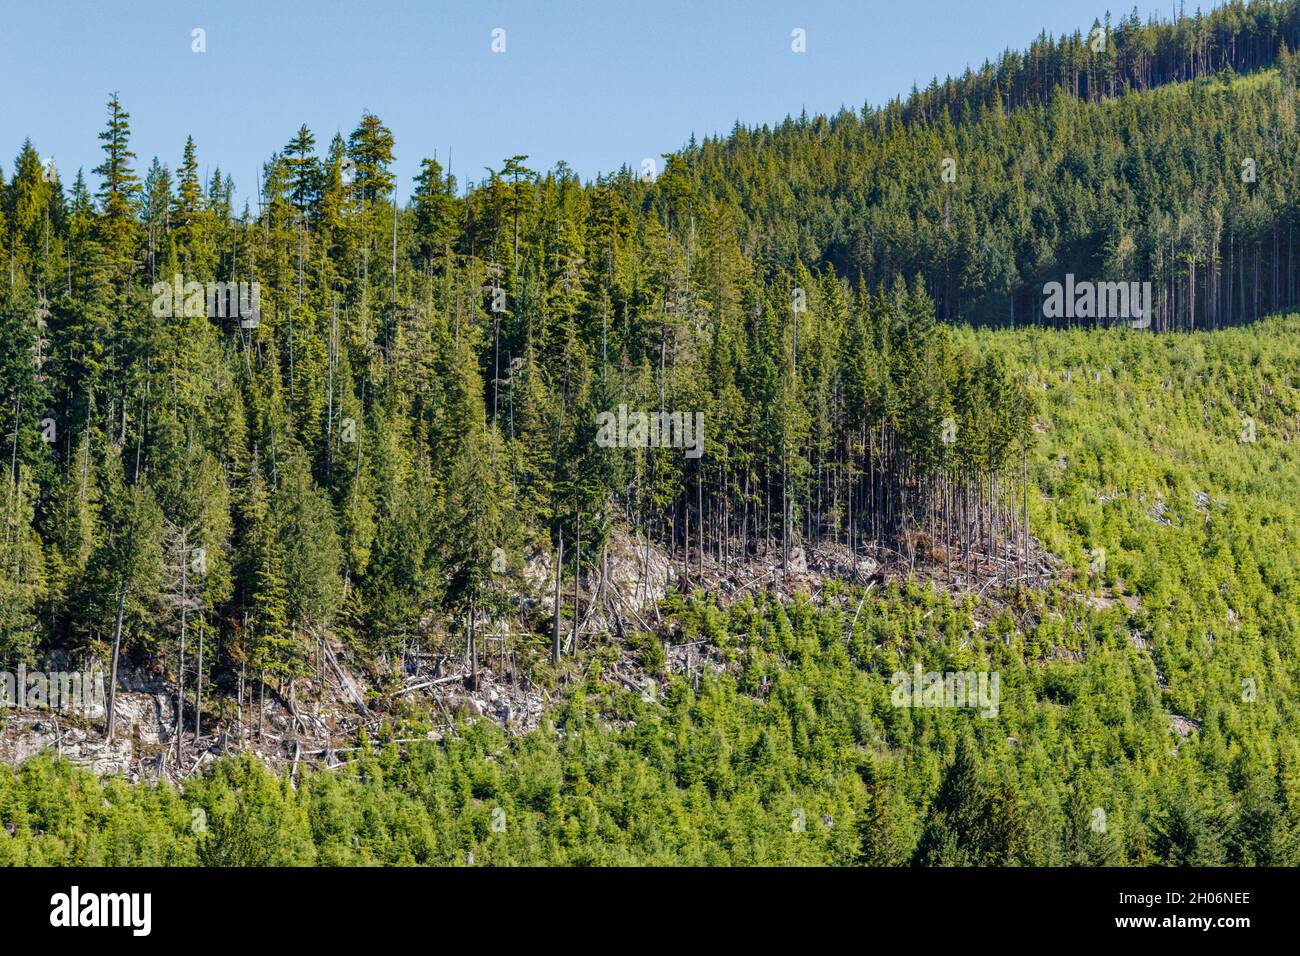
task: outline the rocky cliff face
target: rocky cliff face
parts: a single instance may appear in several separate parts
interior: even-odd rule
[[[105,706],[102,699],[92,699],[83,707],[59,706],[9,707],[0,712],[0,758],[11,763],[21,763],[37,753],[48,750],[99,775],[120,774],[134,781],[145,774],[158,772],[161,755],[175,738],[175,695],[156,677],[139,671],[122,670],[116,703],[117,727],[115,738],[110,744],[104,737]]]

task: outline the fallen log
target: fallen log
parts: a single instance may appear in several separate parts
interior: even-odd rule
[[[324,644],[326,659],[343,689],[357,711],[364,717],[368,717],[369,713],[364,696],[357,681],[338,660],[330,641],[326,640]]]

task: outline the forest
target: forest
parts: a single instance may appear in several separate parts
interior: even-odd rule
[[[157,670],[175,691],[177,736],[198,748],[215,725],[255,725],[268,694],[292,702],[322,681],[327,644],[364,667],[430,653],[465,661],[476,682],[486,635],[504,623],[527,634],[516,655],[553,701],[540,726],[519,735],[462,715],[440,742],[398,744],[433,727],[429,710],[402,709],[342,767],[281,776],[247,755],[225,757],[181,785],[105,779],[46,755],[0,770],[0,864],[167,864],[1295,864],[1300,801],[1294,694],[1300,657],[1298,481],[1300,284],[1297,100],[1300,0],[1236,2],[1172,22],[1105,21],[886,103],[690,141],[652,176],[627,168],[585,183],[565,165],[539,172],[519,153],[466,184],[426,157],[408,202],[397,201],[394,131],[370,112],[347,134],[288,129],[239,209],[228,175],[201,176],[200,144],[178,141],[174,164],[133,154],[129,103],[108,95],[99,165],[65,179],[27,140],[0,179],[0,431],[8,464],[0,552],[0,667],[36,666],[56,653],[109,671],[108,737],[119,666]],[[579,638],[616,534],[666,554],[674,586],[646,623]],[[997,717],[890,705],[890,675],[922,661],[929,669],[998,672],[1003,696]],[[1067,278],[1152,284],[1151,324],[1044,317],[1044,289]],[[623,407],[704,422],[702,451],[598,441],[600,418]],[[851,570],[811,591],[786,587],[816,549],[849,555]],[[650,700],[605,677],[620,652],[663,683]],[[760,563],[774,569],[768,586],[722,599],[707,584]],[[719,668],[685,676],[664,667],[668,649],[703,644]],[[257,290],[240,308],[184,307],[214,283]],[[552,614],[539,612],[531,567],[547,565]],[[980,581],[978,595],[938,586],[957,575]]]
[[[15,825],[15,838],[0,841],[0,862],[13,864],[162,865],[767,865],[1295,865],[1300,759],[1294,704],[1300,646],[1300,531],[1295,423],[1300,412],[1300,317],[1167,339],[1154,350],[1149,334],[1038,331],[965,333],[974,348],[996,348],[1044,383],[1043,442],[1032,459],[1031,525],[1075,567],[1075,580],[998,603],[957,601],[920,579],[873,590],[847,583],[785,602],[759,594],[726,606],[704,593],[670,600],[662,609],[678,644],[705,639],[731,667],[693,682],[678,675],[656,701],[608,679],[609,645],[584,656],[572,691],[537,730],[516,738],[491,721],[466,721],[447,742],[399,745],[392,737],[365,741],[357,758],[333,770],[302,774],[296,786],[250,757],[225,761],[184,785],[97,781],[86,771],[42,755],[0,774],[0,818]],[[1002,674],[1001,706],[992,720],[954,709],[893,707],[890,675],[920,660],[928,670],[993,668]],[[640,641],[636,652],[651,672],[665,666],[658,642]],[[1239,442],[1241,412],[1258,414],[1256,443]],[[1185,735],[1170,730],[1170,715],[1191,715],[1199,726]],[[1103,572],[1091,573],[1089,553],[1102,547],[1109,556]],[[1141,596],[1133,613],[1121,599]],[[417,715],[401,733],[419,731]]]

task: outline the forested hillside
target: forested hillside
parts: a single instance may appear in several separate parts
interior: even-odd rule
[[[728,607],[705,595],[664,605],[670,648],[703,641],[725,670],[672,678],[656,700],[608,679],[610,647],[583,656],[581,682],[538,730],[515,738],[490,721],[466,722],[445,744],[371,745],[350,765],[302,775],[296,788],[253,762],[226,762],[176,788],[96,782],[87,773],[40,758],[0,774],[0,819],[16,824],[16,839],[0,840],[0,862],[42,863],[831,864],[1295,864],[1300,806],[1295,698],[1300,637],[1297,423],[1300,419],[1300,319],[1290,317],[1245,329],[1159,339],[1136,333],[1030,331],[971,335],[972,347],[1006,354],[1011,369],[1044,385],[1030,522],[1074,562],[1077,581],[996,602],[952,599],[921,581],[874,590],[843,584],[787,605],[759,594]],[[943,708],[898,708],[891,700],[891,673],[920,661],[928,669],[998,669],[1003,679],[997,716]],[[638,652],[649,673],[663,667],[654,638]],[[1257,442],[1241,443],[1241,415],[1257,416]],[[1089,573],[1096,548],[1108,555],[1103,572]]]
[[[890,283],[896,274],[922,275],[942,317],[1000,326],[1042,322],[1042,286],[1070,272],[1089,279],[1150,280],[1157,290],[1156,328],[1212,328],[1278,311],[1300,298],[1294,242],[1296,204],[1287,187],[1296,181],[1295,49],[1300,41],[1300,3],[1234,3],[1172,23],[1141,24],[1135,16],[1054,41],[1043,35],[1030,48],[882,107],[787,121],[773,128],[736,128],[728,138],[694,143],[672,160],[655,202],[668,216],[705,197],[739,228],[743,250],[782,270],[803,263],[825,263],[872,288]],[[1235,72],[1278,67],[1282,82],[1232,83]]]
[[[1294,858],[1296,636],[1296,320],[1242,325],[1300,302],[1297,97],[1300,1],[1256,2],[1166,24],[1123,23],[1034,47],[890,105],[692,141],[651,177],[625,170],[584,184],[565,166],[539,173],[514,154],[480,183],[459,184],[427,157],[409,202],[396,201],[395,132],[370,113],[347,135],[288,130],[238,209],[233,184],[186,139],[171,162],[134,156],[128,104],[110,95],[99,167],[65,178],[27,141],[0,180],[0,413],[8,461],[0,552],[0,666],[37,665],[47,654],[161,671],[180,704],[182,740],[205,749],[204,727],[258,727],[268,690],[291,703],[324,677],[328,645],[363,663],[462,656],[476,681],[484,636],[505,625],[528,634],[519,652],[533,680],[557,691],[547,725],[516,739],[477,725],[445,743],[365,755],[354,768],[282,783],[231,765],[177,793],[96,784],[39,761],[0,779],[0,809],[25,835],[0,851],[22,862],[451,862],[470,852],[502,862],[1265,862]],[[665,644],[702,641],[719,667],[646,700],[600,678],[613,635],[576,640],[616,530],[664,550],[676,589],[629,638],[646,673],[661,672]],[[891,706],[888,674],[922,659],[930,666],[1001,673],[1004,698],[997,718]],[[760,561],[785,580],[813,548],[843,549],[856,578],[784,600],[760,587],[721,603],[697,587],[711,575]],[[1153,284],[1151,323],[1043,319],[1044,286],[1067,278]],[[629,412],[703,422],[699,455],[664,439],[605,441],[600,420]],[[554,618],[539,615],[532,569],[553,571]],[[926,583],[937,569],[980,582],[965,596]],[[62,787],[93,795],[52,815],[42,795]],[[857,564],[887,557],[894,571],[865,591]],[[215,822],[210,841],[188,830],[194,805]],[[267,832],[234,831],[220,821],[265,820]],[[495,806],[515,824],[488,827]]]

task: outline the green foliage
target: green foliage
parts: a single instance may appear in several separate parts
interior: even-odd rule
[[[255,675],[289,683],[308,670],[314,641],[327,635],[374,659],[408,647],[456,655],[470,635],[515,616],[524,559],[565,544],[561,584],[598,567],[618,526],[661,544],[690,584],[703,562],[756,558],[784,568],[803,544],[889,548],[916,569],[1002,567],[981,595],[938,593],[919,576],[869,594],[842,582],[784,604],[758,593],[729,608],[706,595],[672,597],[664,631],[630,640],[639,664],[666,687],[648,696],[590,677],[520,740],[472,723],[444,743],[368,750],[345,769],[284,781],[246,761],[223,762],[184,790],[103,782],[42,758],[0,773],[1,863],[299,864],[535,863],[1294,864],[1300,788],[1295,699],[1300,658],[1297,318],[1245,323],[1298,300],[1296,64],[1281,38],[1296,35],[1300,2],[1286,0],[1149,25],[1128,17],[1098,50],[1075,33],[891,104],[690,142],[652,183],[626,169],[584,185],[566,165],[537,173],[517,154],[462,191],[435,159],[423,159],[410,204],[396,204],[393,132],[373,113],[322,147],[305,125],[265,165],[255,205],[234,208],[234,184],[186,138],[174,171],[156,159],[136,175],[125,104],[111,97],[97,187],[43,176],[35,146],[24,142],[0,196],[0,429],[7,461],[0,543],[0,665],[63,650],[106,652],[120,605],[126,654],[167,660],[163,527],[190,529],[207,556],[196,621],[212,676]],[[1153,329],[1040,328],[1043,284],[1065,276],[1153,283]],[[919,664],[930,671],[996,671],[1003,684],[997,715],[894,705],[891,676]],[[704,414],[703,452],[598,445],[597,416],[620,409]],[[259,283],[257,319],[163,309],[174,280]],[[1038,589],[1015,546],[1030,531],[1063,564],[1056,583]],[[699,643],[719,670],[679,674],[664,635]]]

